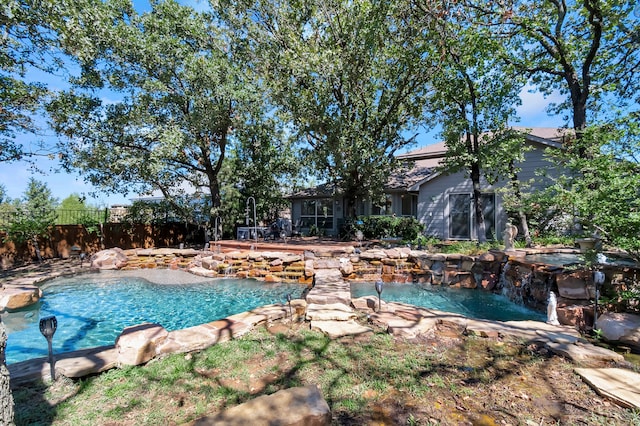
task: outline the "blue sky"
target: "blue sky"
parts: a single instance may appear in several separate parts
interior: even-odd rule
[[[51,190],[54,197],[61,200],[74,193],[86,196],[88,203],[99,207],[106,207],[116,204],[130,204],[130,199],[137,195],[108,194],[98,191],[92,186],[84,182],[78,174],[74,173],[69,174],[61,171],[57,160],[39,156],[35,161],[39,171],[35,171],[27,162],[0,163],[0,181],[4,186],[9,198],[21,198],[26,190],[28,182],[31,177],[46,183]],[[540,93],[531,93],[526,90],[521,93],[522,104],[517,110],[521,120],[517,125],[527,127],[559,127],[565,124],[561,117],[551,117],[547,115],[546,108],[549,103],[549,99],[545,99]],[[435,132],[429,132],[425,131],[417,137],[418,146],[428,145],[437,141]],[[53,141],[55,137],[50,130],[45,130],[43,136],[25,136],[22,141],[26,145],[34,143],[39,139]],[[207,8],[208,2],[200,0],[194,1],[180,1],[184,4],[188,4],[197,9]],[[148,1],[138,0],[134,2],[138,10],[142,11],[148,8]],[[65,85],[61,82],[51,81],[51,76],[46,76],[53,90],[60,89]],[[94,192],[98,193],[95,197],[90,196]]]

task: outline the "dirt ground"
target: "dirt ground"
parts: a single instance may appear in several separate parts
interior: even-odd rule
[[[575,364],[536,344],[526,345],[516,341],[463,335],[458,327],[441,324],[432,334],[412,340],[396,339],[394,351],[414,350],[417,346],[423,348],[425,356],[432,357],[438,362],[425,378],[431,391],[426,394],[393,392],[385,394],[381,400],[373,391],[363,397],[371,399],[372,403],[358,418],[345,418],[334,412],[334,425],[469,425],[480,426],[503,425],[546,425],[551,424],[574,425],[640,425],[640,412],[623,408],[597,394],[574,372]],[[342,342],[348,345],[354,343],[348,338]],[[624,365],[638,371],[638,366]]]
[[[412,340],[394,339],[387,351],[427,361],[406,372],[406,366],[399,367],[400,381],[409,381],[417,385],[415,389],[409,386],[387,388],[382,392],[367,385],[354,384],[365,404],[361,409],[347,409],[325,389],[321,390],[331,406],[334,425],[466,425],[481,426],[506,425],[640,425],[640,411],[623,408],[595,393],[574,371],[576,365],[540,346],[506,339],[467,336],[456,326],[441,325],[428,334]],[[283,378],[295,373],[303,384],[322,382],[316,376],[300,372],[300,353],[281,352],[270,358],[257,354],[242,365],[251,374],[248,379],[232,371],[216,368],[195,370],[195,380],[242,394],[259,396],[283,385]],[[145,400],[152,401],[150,405],[133,407],[105,423],[101,420],[96,423],[123,426],[148,424],[153,412],[167,425],[179,425],[185,421],[170,420],[177,410],[194,413],[201,400],[191,392],[177,389],[172,393],[141,390]],[[30,390],[40,398],[46,394],[47,406],[52,408],[59,402],[67,400],[78,408],[80,418],[91,418],[91,411],[100,406],[99,411],[114,411],[115,400],[105,401],[102,392],[109,392],[108,388],[85,396],[80,401],[72,402],[79,390],[80,383],[67,380],[59,380],[50,387]],[[296,326],[277,324],[268,329],[273,336],[284,334],[293,341],[309,325],[303,323]],[[365,341],[347,337],[334,342],[351,348]],[[50,425],[69,425],[69,420],[57,419],[51,412]],[[343,368],[346,375],[360,370],[354,365],[348,365]],[[197,388],[200,384],[193,382],[187,388]],[[354,359],[353,364],[371,361]],[[372,357],[385,357],[383,353],[375,353]],[[625,365],[638,371],[638,366]]]

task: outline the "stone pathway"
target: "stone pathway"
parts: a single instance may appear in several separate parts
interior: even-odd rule
[[[323,332],[332,338],[337,338],[349,335],[361,335],[374,332],[371,328],[363,326],[356,322],[357,314],[351,306],[350,284],[344,280],[339,269],[318,269],[315,274],[313,287],[306,297],[307,305],[306,318],[310,323],[310,327]]]
[[[574,371],[600,395],[611,399],[619,405],[629,408],[640,408],[640,374],[625,369],[617,368],[578,368]]]

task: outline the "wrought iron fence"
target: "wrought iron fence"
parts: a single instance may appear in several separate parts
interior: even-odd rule
[[[94,209],[89,208],[87,209],[74,210],[66,209],[56,209],[50,213],[55,218],[54,225],[85,225],[90,224],[105,223],[109,222],[110,217],[110,213],[109,209],[96,208]],[[26,211],[16,211],[8,211],[0,212],[0,230],[6,230],[11,224],[28,217],[33,213]]]

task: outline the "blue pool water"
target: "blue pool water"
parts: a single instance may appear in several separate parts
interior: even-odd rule
[[[400,302],[431,309],[461,314],[470,318],[504,321],[529,320],[546,321],[546,316],[539,312],[511,302],[504,296],[484,291],[450,287],[412,284],[385,283],[381,296],[383,301],[392,302]],[[351,288],[351,294],[353,298],[373,295],[378,297],[373,283],[352,283]]]
[[[147,322],[158,323],[170,331],[206,323],[265,305],[277,303],[286,303],[286,295],[291,293],[293,298],[300,298],[305,286],[298,284],[270,284],[254,280],[222,279],[212,280],[177,271],[164,270],[160,273],[149,271],[154,282],[120,271],[56,279],[43,286],[43,299],[30,310],[1,315],[8,332],[6,363],[13,363],[37,357],[47,356],[47,342],[39,330],[39,319],[52,315],[56,316],[58,327],[53,339],[54,353],[66,352],[80,349],[112,344],[125,327]]]
[[[583,254],[577,253],[564,253],[555,252],[551,253],[547,253],[527,254],[524,258],[525,261],[533,263],[541,263],[554,266],[581,265],[585,263],[585,258]],[[606,265],[614,265],[624,267],[632,267],[639,268],[640,264],[631,258],[609,253],[599,253],[596,260],[599,264]]]
[[[300,298],[306,286],[296,284],[269,284],[254,280],[222,279],[205,279],[181,271],[152,270],[144,272],[145,279],[139,277],[140,272],[126,271],[105,272],[52,280],[43,286],[43,299],[30,310],[3,314],[2,318],[8,333],[6,356],[7,364],[47,355],[47,342],[39,330],[39,318],[56,315],[58,328],[53,338],[54,353],[58,353],[99,346],[114,344],[116,338],[126,327],[146,322],[158,323],[170,331],[206,323],[268,304],[285,303],[287,294]],[[544,315],[508,301],[505,297],[478,290],[458,289],[438,286],[403,284],[384,284],[382,298],[386,301],[398,301],[428,308],[457,313],[470,317],[494,320],[545,320]],[[372,283],[352,283],[351,288],[353,297],[377,294]]]

